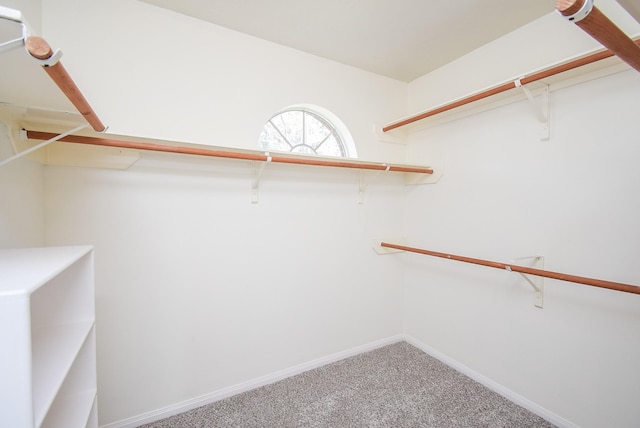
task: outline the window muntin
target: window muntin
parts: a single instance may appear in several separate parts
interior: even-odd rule
[[[323,116],[311,110],[302,108],[292,108],[283,111],[272,117],[265,125],[259,139],[259,145],[261,149],[288,152],[309,155],[344,157],[350,157],[346,145],[337,129]]]

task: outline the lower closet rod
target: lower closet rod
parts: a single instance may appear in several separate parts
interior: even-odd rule
[[[491,267],[510,271],[539,276],[597,287],[610,289],[618,291],[636,294],[640,294],[640,287],[633,285],[602,280],[548,271],[539,269],[507,264],[479,259],[449,254],[383,242],[382,241],[381,246],[390,248],[448,259]]]

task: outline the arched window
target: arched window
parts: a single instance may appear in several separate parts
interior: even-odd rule
[[[350,158],[357,157],[353,141],[345,126],[333,115],[316,107],[302,106],[292,106],[276,114],[265,124],[259,139],[259,147],[264,150],[282,151],[308,155],[331,156]]]

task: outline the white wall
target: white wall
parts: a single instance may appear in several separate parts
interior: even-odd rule
[[[626,72],[552,92],[551,141],[541,142],[541,127],[526,101],[504,106],[410,134],[409,158],[428,158],[446,171],[438,186],[414,188],[407,197],[406,224],[412,245],[449,253],[505,262],[520,256],[544,255],[545,269],[640,285],[635,256],[640,253],[640,204],[637,136],[640,129],[634,113],[640,89],[640,81],[635,70]],[[519,276],[496,270],[417,255],[404,255],[405,277],[405,333],[575,425],[585,427],[637,425],[640,415],[633,397],[640,393],[640,378],[635,367],[640,355],[638,296],[545,279],[545,308],[535,309],[533,290]],[[552,13],[409,84],[410,110],[422,110],[586,52],[597,46],[593,40]],[[597,5],[629,34],[638,34],[640,26],[612,1],[602,0]]]
[[[409,157],[428,158],[445,170],[445,176],[436,186],[412,188],[407,198],[406,223],[410,245],[448,253],[509,263],[515,257],[543,255],[547,270],[640,285],[637,257],[640,252],[640,182],[637,107],[640,91],[640,75],[633,70],[552,92],[551,140],[540,141],[541,127],[526,101],[501,107],[412,133]],[[533,289],[518,275],[479,266],[409,254],[400,256],[405,271],[405,332],[414,338],[572,423],[582,427],[634,427],[640,419],[637,398],[640,393],[640,375],[636,367],[640,357],[640,296],[545,279],[545,309],[535,309]],[[413,102],[428,107],[430,94],[422,91],[441,82],[441,76],[448,73],[450,81],[462,81],[465,61],[467,70],[478,61],[475,53],[410,86]],[[488,55],[484,60],[491,64],[494,58]],[[511,40],[520,40],[517,31]],[[503,49],[508,40],[499,41]]]
[[[99,398],[101,424],[117,421],[167,406],[401,332],[401,270],[391,259],[379,260],[370,247],[372,237],[386,234],[402,220],[402,212],[391,208],[404,205],[401,183],[370,185],[364,205],[358,205],[354,174],[316,173],[298,168],[280,168],[262,178],[259,204],[250,204],[250,177],[248,168],[216,163],[199,172],[192,166],[179,171],[142,164],[126,172],[55,167],[46,168],[48,243],[58,245],[85,242],[95,244],[96,266]]]
[[[44,245],[44,214],[43,201],[44,183],[42,173],[42,165],[25,159],[20,159],[0,167],[0,248],[38,247]],[[41,1],[4,0],[1,5],[11,8],[21,10],[24,16],[28,18],[29,24],[35,31],[39,31],[41,26]],[[0,161],[14,155],[13,146],[11,142],[11,134],[15,129],[13,117],[7,116],[5,111],[0,111]],[[7,101],[3,97],[0,101]]]
[[[259,204],[250,204],[251,169],[247,163],[221,160],[205,161],[166,156],[146,156],[127,172],[47,166],[45,203],[48,245],[94,244],[96,257],[97,328],[100,424],[120,421],[325,356],[401,333],[402,269],[392,259],[380,260],[371,249],[372,239],[402,228],[405,189],[399,177],[380,177],[368,185],[364,205],[358,205],[358,172],[269,165],[261,181]],[[367,73],[243,35],[132,0],[96,1],[44,0],[44,35],[50,43],[64,49],[66,67],[113,133],[255,149],[262,126],[278,110],[294,103],[317,104],[335,113],[351,131],[361,160],[405,161],[406,147],[375,142],[372,126],[405,114],[407,84]]]
[[[38,184],[38,166],[30,174],[27,205],[12,215],[11,224],[44,201],[47,245],[94,244],[96,249],[99,403],[101,425],[118,421],[401,332],[403,314],[406,333],[579,426],[629,426],[640,417],[632,404],[640,383],[634,365],[639,356],[637,297],[547,280],[545,309],[534,309],[532,291],[514,274],[413,255],[378,257],[369,248],[371,238],[408,234],[412,245],[502,261],[518,256],[544,254],[547,269],[639,284],[633,256],[639,253],[638,171],[637,124],[632,115],[639,88],[637,74],[628,72],[553,93],[552,141],[539,142],[539,125],[522,102],[414,133],[409,148],[376,142],[371,127],[405,115],[408,87],[410,111],[421,110],[591,48],[579,35],[567,51],[557,49],[560,44],[544,44],[529,52],[513,41],[529,39],[531,32],[550,31],[549,17],[408,85],[294,51],[131,0],[100,1],[43,0],[43,36],[65,52],[63,63],[113,133],[254,149],[262,125],[274,112],[293,103],[315,103],[336,113],[352,132],[361,158],[388,161],[434,162],[447,172],[439,184],[405,189],[396,177],[381,178],[368,187],[364,205],[357,205],[357,173],[270,165],[261,184],[259,205],[249,203],[251,168],[239,162],[186,160],[171,156],[148,156],[127,172],[46,166],[44,191]],[[23,229],[1,245],[38,245],[45,232],[41,225],[35,236]],[[507,46],[515,69],[490,56]],[[0,195],[16,202],[22,193],[0,186]],[[16,165],[5,181],[19,180],[26,170]]]
[[[43,167],[38,163],[24,159],[18,159],[7,164],[0,166],[0,248],[36,247],[44,245],[45,238],[44,201],[44,190]],[[4,123],[0,117],[0,160],[7,159],[14,155],[10,134],[11,127],[10,123]]]
[[[319,105],[336,114],[351,131],[357,143],[360,157],[367,160],[404,161],[404,147],[376,144],[373,132],[373,123],[384,123],[405,113],[407,84],[313,56],[133,0],[96,1],[44,0],[43,5],[45,19],[44,34],[51,45],[63,47],[66,66],[111,133],[253,149],[263,126],[270,117],[281,109],[294,104],[307,103]]]

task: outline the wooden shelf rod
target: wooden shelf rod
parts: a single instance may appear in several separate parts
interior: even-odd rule
[[[58,140],[64,142],[103,146],[139,150],[182,154],[246,160],[306,165],[384,171],[426,174],[433,174],[433,168],[417,166],[390,165],[359,161],[328,160],[324,158],[315,159],[277,155],[269,155],[262,152],[256,152],[225,150],[167,145],[162,144],[126,141],[113,139],[68,135]],[[45,132],[27,130],[26,134],[28,139],[46,140],[56,136],[57,134]]]
[[[603,13],[594,5],[594,0],[556,0],[556,9],[559,13],[570,21],[574,23],[597,41],[635,69],[640,72],[640,47],[621,30]]]
[[[54,53],[50,46],[43,38],[36,36],[28,36],[25,41],[25,46],[30,54],[35,58],[41,61],[45,61],[43,68],[50,77],[96,132],[104,132],[106,128],[66,70],[58,60],[51,65],[45,62],[53,57]]]
[[[394,249],[453,260],[516,272],[544,277],[581,284],[635,294],[640,294],[640,286],[614,282],[573,275],[514,265],[455,255],[416,248],[400,245],[390,243],[382,242],[380,246]]]
[[[516,81],[508,82],[472,95],[410,117],[393,123],[382,128],[383,132],[387,132],[445,112],[516,88],[517,86]],[[615,53],[610,50],[603,50],[550,68],[533,73],[519,79],[521,85],[525,85],[534,82],[580,67],[615,56]],[[633,43],[640,50],[640,38]]]

